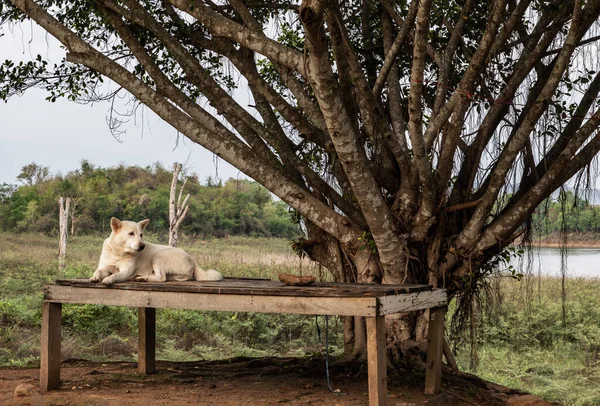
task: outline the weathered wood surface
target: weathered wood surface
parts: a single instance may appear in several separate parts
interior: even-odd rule
[[[319,295],[299,295],[295,296],[271,294],[271,288],[265,291],[256,290],[257,294],[237,294],[231,289],[210,289],[204,292],[196,291],[139,289],[100,288],[101,284],[46,285],[44,299],[49,302],[61,303],[110,305],[134,307],[173,308],[219,311],[233,311],[322,315],[361,316],[378,316],[406,311],[413,311],[447,304],[445,290],[434,290],[375,297],[365,295],[360,289],[345,295],[324,295],[322,289]],[[136,285],[149,287],[149,284],[140,283]],[[303,287],[291,287],[301,290]]]
[[[441,389],[442,363],[445,320],[446,307],[430,308],[428,339],[425,390],[425,395],[432,395],[440,393]]]
[[[366,317],[367,339],[368,373],[369,401],[369,406],[383,406],[387,405],[387,376],[386,339],[385,320],[384,316],[379,316],[375,317]]]
[[[425,291],[399,295],[391,296],[386,296],[380,297],[380,314],[385,315],[420,310],[447,305],[447,292],[443,289],[436,289],[429,291]]]
[[[40,388],[42,393],[59,388],[60,384],[61,341],[61,328],[62,306],[60,303],[43,303],[42,312],[42,321],[40,351]]]
[[[314,297],[372,297],[391,296],[400,294],[433,290],[430,285],[393,285],[326,283],[322,282],[316,283],[309,286],[286,286],[283,282],[255,279],[238,279],[228,278],[221,281],[214,282],[204,281],[200,282],[196,281],[177,282],[171,281],[158,283],[142,282],[123,282],[107,287],[100,283],[92,283],[85,279],[65,279],[56,281],[56,285],[98,289],[129,290],[141,291],[164,292],[215,293],[226,294],[264,296],[291,296]]]
[[[151,374],[155,372],[156,368],[155,358],[156,336],[156,308],[139,307],[138,310],[138,372],[142,374]]]
[[[216,311],[231,311],[319,315],[376,316],[378,307],[378,297],[305,297],[250,295],[240,295],[220,293],[214,290],[210,293],[162,291],[147,291],[116,289],[103,289],[72,286],[46,285],[45,290],[45,300],[49,302],[79,304],[93,304],[138,307],[171,308]]]

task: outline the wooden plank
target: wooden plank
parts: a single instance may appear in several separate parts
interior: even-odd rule
[[[384,315],[405,312],[420,310],[447,305],[447,295],[445,289],[435,289],[431,291],[418,292],[394,296],[386,296],[380,298],[380,314]]]
[[[42,310],[41,344],[40,353],[40,387],[42,394],[50,390],[59,389],[60,385],[61,340],[61,328],[62,306],[60,303],[52,303],[44,302]]]
[[[138,372],[142,374],[151,374],[155,372],[155,354],[156,332],[156,309],[140,307],[138,310]]]
[[[327,297],[374,297],[431,290],[430,285],[390,285],[368,284],[316,283],[309,286],[287,286],[283,283],[278,281],[252,280],[239,280],[231,279],[215,282],[201,282],[195,281],[177,282],[171,281],[158,283],[146,282],[123,282],[115,284],[110,288],[98,283],[91,283],[86,279],[73,279],[69,280],[57,280],[56,284],[64,286],[71,286],[102,289],[119,289],[145,291],[160,291],[206,293],[224,293],[242,295],[288,296]]]
[[[428,337],[427,359],[426,370],[425,395],[433,395],[441,392],[442,362],[444,337],[444,330],[446,307],[439,307],[430,309]]]
[[[366,317],[367,338],[368,374],[369,396],[369,406],[383,406],[387,405],[387,388],[386,341],[385,316]]]
[[[78,304],[93,304],[138,307],[170,308],[218,311],[232,311],[320,315],[365,316],[376,316],[376,310],[377,298],[363,297],[357,298],[264,296],[194,293],[133,291],[114,289],[81,288],[69,286],[47,285],[45,289],[45,301]]]
[[[308,287],[298,286],[289,286],[277,281],[233,281],[228,280],[217,282],[199,282],[193,281],[181,282],[148,283],[130,282],[116,283],[111,289],[119,289],[153,291],[168,291],[214,293],[250,294],[255,295],[286,296],[368,296],[372,297],[377,296],[423,290],[431,290],[428,285],[412,285],[406,286],[384,285],[316,283]],[[109,289],[102,284],[90,283],[86,280],[59,280],[56,284],[85,287],[92,287],[102,289]]]

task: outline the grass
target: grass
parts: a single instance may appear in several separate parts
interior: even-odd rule
[[[494,346],[484,345],[480,351],[480,365],[474,372],[483,379],[493,381],[509,387],[533,393],[543,398],[557,402],[562,405],[592,406],[600,404],[600,369],[597,364],[595,367],[586,366],[583,353],[577,345],[562,344],[549,349],[543,349],[532,347],[518,351],[508,346],[498,345]]]
[[[485,310],[480,316],[478,334],[478,365],[470,371],[485,379],[529,392],[564,405],[583,406],[600,405],[600,293],[600,278],[572,278],[566,280],[565,320],[562,319],[561,279],[553,277],[520,281],[504,278],[495,280],[492,284],[492,295],[483,302]],[[470,360],[469,352],[465,345],[457,356],[460,369],[469,371]]]

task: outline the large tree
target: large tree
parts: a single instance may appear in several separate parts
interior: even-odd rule
[[[328,268],[342,282],[425,283],[446,288],[452,296],[473,288],[524,229],[535,208],[567,180],[584,172],[600,148],[598,97],[600,79],[596,49],[600,0],[382,0],[255,0],[0,0],[2,25],[32,19],[57,39],[66,49],[65,61],[52,67],[41,57],[26,64],[3,63],[0,72],[4,99],[35,85],[49,89],[50,97],[113,99],[117,92],[127,92],[179,131],[261,183],[295,210],[305,225],[306,237],[294,246]],[[406,315],[388,322],[391,352],[396,358],[425,337],[424,318]],[[360,319],[345,323],[347,352],[359,352],[364,346],[364,327]],[[252,99],[249,103],[232,96],[236,86],[247,87]],[[118,91],[101,94],[103,76],[119,84]]]

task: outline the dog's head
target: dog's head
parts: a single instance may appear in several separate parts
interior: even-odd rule
[[[145,248],[145,244],[143,240],[143,232],[150,221],[147,219],[137,223],[130,221],[121,221],[114,217],[111,220],[111,227],[112,231],[110,237],[115,244],[120,247],[129,252],[140,252]]]

